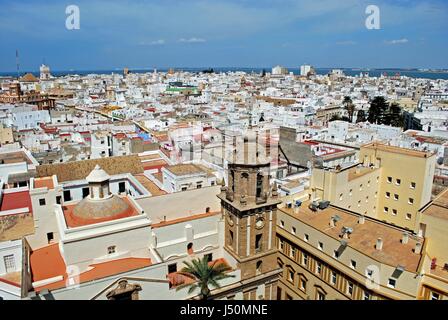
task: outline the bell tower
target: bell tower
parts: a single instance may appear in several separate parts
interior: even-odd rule
[[[264,284],[266,289],[265,299],[275,299],[277,276],[274,272],[278,271],[277,260],[277,248],[275,244],[277,206],[280,202],[275,183],[272,190],[270,184],[270,159],[265,156],[265,148],[258,144],[258,136],[254,133],[249,133],[241,143],[235,145],[228,167],[228,187],[223,186],[218,197],[221,201],[222,214],[225,226],[224,249],[235,258],[241,271],[241,280],[247,280],[253,278],[261,278],[265,275],[274,275]],[[251,294],[246,299],[257,299],[256,293]]]

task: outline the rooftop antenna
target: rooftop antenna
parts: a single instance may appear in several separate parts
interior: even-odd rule
[[[17,48],[16,51],[16,59],[17,75],[17,79],[19,79],[19,53]]]

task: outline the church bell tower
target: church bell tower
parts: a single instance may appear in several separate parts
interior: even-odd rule
[[[244,137],[244,141],[234,146],[233,153],[230,157],[228,167],[228,187],[223,186],[218,197],[221,201],[222,213],[225,225],[224,248],[230,255],[234,257],[241,271],[241,280],[246,280],[254,278],[259,278],[278,271],[277,260],[277,248],[275,244],[277,206],[280,202],[275,183],[272,189],[270,183],[270,160],[266,155],[265,148],[258,144],[258,137],[256,133],[250,133]],[[275,299],[276,287],[276,276],[265,283],[266,290],[265,299]],[[257,297],[252,294],[244,297],[248,299],[257,299]]]

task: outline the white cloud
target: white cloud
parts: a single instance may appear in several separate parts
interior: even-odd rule
[[[166,44],[166,41],[163,39],[158,39],[160,40],[148,41],[150,42],[146,41],[141,41],[140,40],[139,45],[145,46],[147,45],[151,46],[162,45]]]
[[[348,41],[342,41],[336,42],[336,45],[340,45],[344,46],[349,45],[356,45],[356,42],[351,40],[346,40]]]
[[[202,38],[201,38],[191,37],[193,38],[189,38],[187,39],[183,38],[179,39],[179,42],[184,43],[201,43],[206,42],[206,40]]]
[[[409,42],[409,40],[405,38],[401,39],[394,40],[386,41],[385,42],[385,43],[391,45],[404,44]]]

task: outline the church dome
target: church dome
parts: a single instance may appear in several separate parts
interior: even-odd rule
[[[110,176],[102,169],[97,165],[86,178],[89,184],[89,194],[82,200],[74,206],[72,211],[68,214],[72,225],[80,226],[128,217],[133,215],[137,212],[134,207],[127,198],[122,198],[117,195],[111,194],[109,188],[109,184]]]
[[[99,222],[131,216],[134,214],[135,210],[128,202],[116,195],[111,196],[113,197],[102,199],[94,199],[87,197],[80,201],[74,208],[72,213],[72,217],[76,222],[88,224],[94,222]]]

